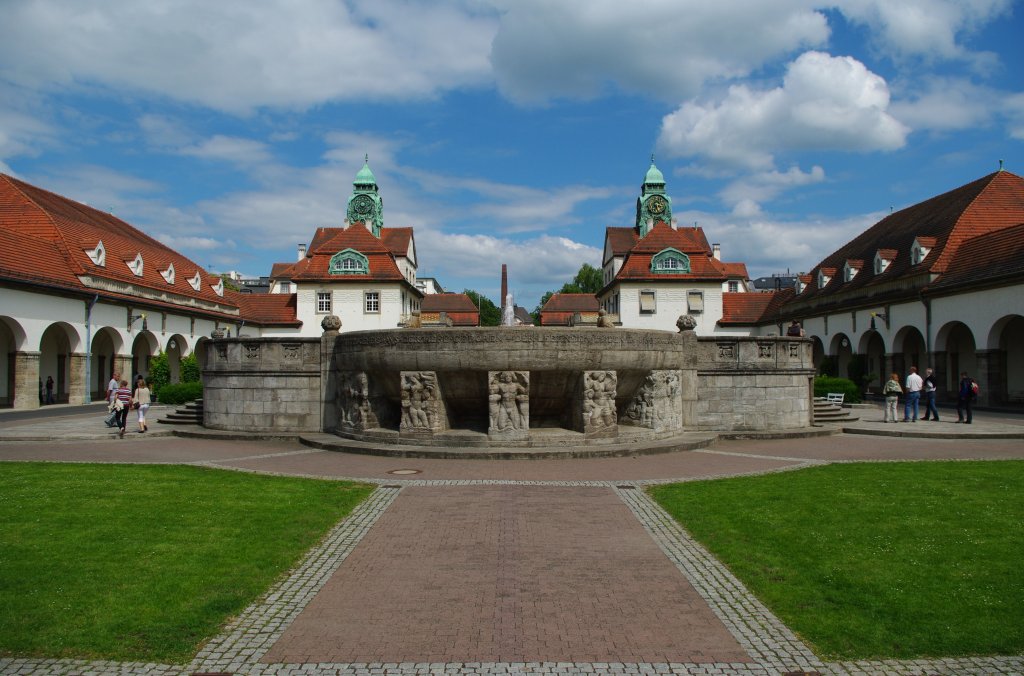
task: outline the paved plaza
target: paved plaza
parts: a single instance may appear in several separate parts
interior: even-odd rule
[[[296,440],[182,439],[161,432],[116,439],[103,429],[100,414],[73,412],[31,420],[0,419],[0,461],[180,463],[251,472],[370,481],[379,489],[311,551],[290,574],[204,646],[190,665],[169,665],[61,660],[0,659],[0,674],[179,674],[204,673],[285,674],[544,674],[601,673],[768,674],[1024,674],[1024,656],[826,664],[642,491],[647,484],[784,471],[833,462],[1024,458],[1024,420],[979,412],[973,426],[949,423],[883,424],[880,408],[859,410],[860,420],[835,436],[760,440],[720,440],[697,450],[632,457],[550,460],[450,460],[357,455],[310,448]]]

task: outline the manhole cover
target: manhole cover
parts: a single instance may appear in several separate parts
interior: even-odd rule
[[[413,469],[399,469],[390,471],[386,473],[393,475],[412,475],[421,473],[421,470]]]

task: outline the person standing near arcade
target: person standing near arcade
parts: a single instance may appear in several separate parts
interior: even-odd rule
[[[936,405],[937,383],[932,368],[926,368],[926,373],[923,382],[923,388],[926,409],[923,420],[928,421],[928,420],[939,421],[939,417]]]
[[[976,385],[965,370],[961,373],[961,377],[959,385],[957,409],[958,418],[957,423],[972,424],[973,417],[972,412],[972,404],[977,395]],[[966,419],[963,415],[966,409]]]
[[[919,413],[919,404],[921,391],[923,387],[923,379],[918,375],[916,366],[911,366],[909,375],[907,376],[905,386],[906,393],[903,422],[917,422]],[[911,420],[911,409],[913,412],[913,416]]]

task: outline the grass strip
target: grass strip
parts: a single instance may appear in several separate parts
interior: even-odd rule
[[[831,659],[897,659],[983,655],[1018,655],[1024,653],[1024,467],[1023,461],[841,464],[771,475],[651,487],[650,495],[729,568],[755,594],[822,656]]]
[[[264,476],[196,467],[30,463],[0,463],[0,654],[183,663],[230,618],[256,599],[335,524],[373,491],[372,485]]]

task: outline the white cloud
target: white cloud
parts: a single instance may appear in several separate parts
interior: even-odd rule
[[[806,52],[789,65],[782,86],[767,90],[756,90],[744,85],[733,85],[722,100],[705,103],[688,102],[663,119],[659,145],[674,156],[701,156],[719,163],[762,170],[773,169],[775,152],[801,150],[837,150],[856,151],[893,150],[904,145],[908,129],[888,113],[889,93],[885,80],[851,57],[835,57],[819,52]]]
[[[1013,93],[978,84],[963,78],[933,76],[913,82],[913,88],[906,97],[893,103],[890,109],[893,115],[916,130],[944,132],[989,127],[999,122],[1006,122],[1008,136],[1021,139],[1021,127],[1024,122],[1024,92]]]
[[[235,242],[231,240],[220,240],[215,238],[190,236],[182,237],[178,237],[171,234],[163,233],[156,238],[170,248],[178,250],[209,251],[218,251],[224,248],[236,248]]]
[[[196,135],[180,121],[171,117],[151,113],[140,116],[136,122],[142,131],[147,144],[157,147],[180,147],[191,143]]]
[[[413,3],[396,0],[353,0],[345,3],[310,0],[269,0],[265,2],[185,0],[172,3],[113,0],[102,3],[81,3],[74,0],[42,0],[6,5],[0,29],[0,78],[42,89],[70,86],[145,92],[243,114],[261,105],[302,109],[326,101],[404,100],[431,96],[454,87],[490,82],[488,55],[496,26],[492,11],[458,3]]]
[[[47,121],[42,113],[45,108],[32,91],[3,82],[0,78],[0,171],[13,175],[13,171],[2,160],[23,156],[35,156],[44,150],[57,144],[58,131]]]
[[[240,165],[255,165],[270,162],[271,156],[265,143],[249,139],[219,135],[215,135],[198,144],[182,148],[177,151],[179,154],[197,157],[202,159],[211,160],[225,161]]]
[[[734,213],[752,215],[759,212],[758,203],[770,200],[790,188],[803,186],[819,183],[825,180],[825,171],[819,166],[815,165],[810,171],[805,173],[795,166],[785,172],[771,171],[755,173],[733,181],[720,192],[720,196],[727,204],[734,205]]]
[[[840,0],[837,4],[840,11],[851,21],[865,25],[870,29],[873,42],[885,52],[897,57],[915,56],[927,59],[963,59],[981,65],[993,62],[992,54],[972,52],[965,48],[958,39],[1010,11],[1012,4],[1010,0],[901,0],[897,3],[890,0]]]
[[[610,85],[619,89],[674,100],[696,95],[705,82],[748,75],[768,61],[808,47],[823,45],[830,36],[825,16],[812,8],[810,1],[790,0],[769,3],[757,1],[705,2],[701,0],[639,0],[627,3],[616,0],[589,0],[585,2],[550,2],[546,0],[507,0],[496,3],[503,9],[491,56],[495,77],[502,92],[516,101],[534,102],[563,97],[595,97]]]

